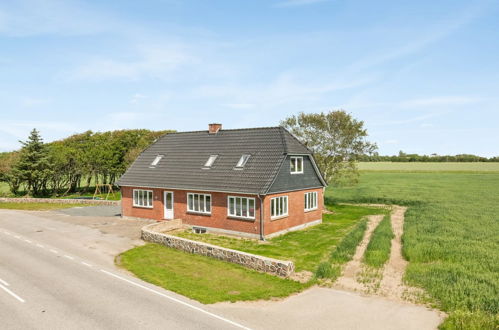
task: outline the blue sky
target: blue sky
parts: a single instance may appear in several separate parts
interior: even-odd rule
[[[227,128],[274,126],[283,118],[299,112],[316,112],[343,108],[365,122],[371,140],[378,143],[380,154],[393,154],[399,151],[443,154],[472,153],[487,156],[499,156],[499,1],[444,1],[245,0],[209,1],[167,0],[145,1],[89,1],[17,0],[0,2],[0,151],[15,150],[33,127],[38,128],[47,142],[86,130],[106,130],[126,128],[193,130],[206,129],[208,122],[220,122]]]

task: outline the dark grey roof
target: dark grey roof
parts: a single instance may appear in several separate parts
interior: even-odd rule
[[[265,128],[222,130],[215,134],[210,134],[206,131],[201,131],[174,133],[167,134],[154,143],[140,155],[118,182],[122,186],[131,186],[210,191],[238,192],[256,194],[265,194],[279,171],[281,165],[287,154],[307,154],[312,155],[310,151],[285,129],[281,127],[269,127]],[[243,154],[251,154],[250,158],[243,169],[234,169],[238,161]],[[219,155],[210,169],[202,169],[210,155]],[[156,167],[150,167],[151,163],[159,155],[165,155]]]

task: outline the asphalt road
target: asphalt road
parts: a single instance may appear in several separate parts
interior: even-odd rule
[[[120,271],[109,265],[108,258],[97,249],[90,248],[85,243],[85,238],[91,234],[92,229],[69,224],[59,223],[22,212],[0,210],[0,328],[5,329],[225,329],[245,328],[240,323],[236,323],[220,314],[211,312],[208,307],[188,299],[139,280]],[[106,242],[108,249],[119,249],[120,240],[116,238],[116,242]],[[80,234],[84,239],[74,241]]]

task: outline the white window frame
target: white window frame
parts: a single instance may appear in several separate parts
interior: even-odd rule
[[[287,217],[290,214],[288,213],[289,209],[288,200],[289,200],[287,195],[283,195],[285,196],[282,196],[271,198],[270,203],[271,219],[275,219]]]
[[[146,208],[153,208],[154,195],[153,190],[139,189],[133,189],[132,196],[133,203],[133,207]]]
[[[204,165],[205,168],[211,168],[218,157],[218,155],[210,155],[208,159]]]
[[[227,213],[228,217],[231,217],[245,219],[255,219],[256,211],[256,202],[255,198],[239,196],[227,196]],[[254,202],[253,203],[253,216],[250,215],[250,201]],[[234,200],[234,210],[231,210],[231,200]],[[246,204],[246,215],[244,215],[244,204]],[[240,205],[238,206],[238,201],[240,201]],[[238,212],[241,215],[237,215]]]
[[[303,157],[301,156],[293,156],[291,157],[290,158],[290,174],[303,174],[304,166]],[[297,170],[298,166],[298,160],[301,164],[301,170],[299,171]],[[293,164],[294,162],[295,169],[293,172]]]
[[[211,214],[212,206],[212,199],[211,194],[191,193],[187,193],[187,211],[191,213],[207,214]],[[192,205],[192,209],[189,201],[191,197],[193,202]],[[206,200],[208,196],[209,198],[209,202],[207,205]],[[201,206],[203,206],[202,208],[201,210]],[[209,207],[206,206],[208,205]]]
[[[250,158],[252,156],[248,154],[243,154],[236,165],[236,168],[244,168],[244,167]]]
[[[153,161],[150,165],[152,167],[156,167],[164,156],[165,155],[157,155]]]
[[[315,192],[306,192],[304,195],[304,209],[305,211],[309,211],[316,210],[318,207],[318,194],[315,190]]]

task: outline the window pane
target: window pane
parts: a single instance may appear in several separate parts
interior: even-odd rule
[[[231,197],[229,199],[229,215],[235,215],[235,206],[234,199],[235,198]]]
[[[205,195],[199,195],[200,205],[199,209],[201,212],[205,212],[206,208],[205,207]]]
[[[248,215],[248,200],[247,198],[243,198],[241,199],[242,205],[242,216],[247,217]]]
[[[275,201],[277,200],[273,199],[271,201],[271,216],[275,216]]]
[[[193,198],[192,194],[188,194],[188,210],[192,211],[193,209]]]
[[[290,167],[291,165],[291,172],[296,172],[296,160],[295,158],[291,158]]]
[[[297,163],[297,172],[302,172],[303,170],[303,158],[298,158],[296,159]]]
[[[153,205],[153,193],[151,190],[148,195],[149,195],[149,196],[148,203],[149,201],[148,205],[151,206]]]
[[[242,198],[238,197],[236,199],[236,216],[241,216],[241,199]]]
[[[254,217],[255,215],[255,200],[253,199],[249,199],[249,217]]]
[[[283,210],[282,214],[285,215],[286,215],[288,211],[287,210],[288,205],[287,204],[287,196],[284,196],[283,199]]]
[[[210,195],[206,195],[205,203],[206,207],[205,211],[207,212],[211,212],[211,197]]]

